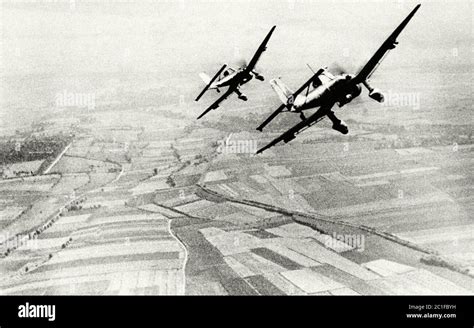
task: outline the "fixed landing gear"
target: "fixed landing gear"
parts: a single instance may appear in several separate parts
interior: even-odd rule
[[[248,101],[246,100],[248,99],[246,95],[245,96],[242,92],[241,93],[239,89],[236,89],[235,91],[238,96],[239,99],[244,101]]]
[[[263,75],[260,75],[259,73],[252,71],[252,73],[256,79],[260,81],[264,81],[265,80]]]
[[[333,111],[330,111],[327,115],[327,116],[331,121],[333,124],[332,129],[333,129],[343,134],[347,134],[349,131],[347,125],[341,120],[336,117]]]

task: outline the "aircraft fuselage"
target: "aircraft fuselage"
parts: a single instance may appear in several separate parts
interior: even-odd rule
[[[213,84],[212,88],[216,88],[227,87],[233,85],[237,83],[241,85],[245,84],[253,78],[252,74],[245,73],[244,68],[243,70],[242,68],[232,72],[227,71],[227,75],[226,75],[221,79]]]
[[[299,112],[303,110],[319,107],[327,102],[336,100],[340,108],[341,107],[360,95],[361,91],[361,87],[357,84],[355,84],[351,81],[353,77],[352,75],[339,75],[333,79],[318,86],[306,95],[298,95],[293,103],[292,110],[293,111]]]

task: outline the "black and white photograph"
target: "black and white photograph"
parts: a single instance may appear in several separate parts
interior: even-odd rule
[[[93,296],[90,302],[107,303],[105,295],[117,300],[155,302],[143,296],[186,296],[177,300],[185,302],[191,296],[286,296],[306,296],[303,302],[382,302],[402,296],[407,304],[396,316],[419,324],[436,321],[452,327],[462,314],[458,299],[472,302],[474,270],[473,6],[473,1],[378,0],[2,0],[0,15],[0,174],[0,301],[14,304],[9,314],[21,323],[53,323],[62,314],[59,305],[64,296]],[[418,296],[443,297],[429,303],[414,301]]]

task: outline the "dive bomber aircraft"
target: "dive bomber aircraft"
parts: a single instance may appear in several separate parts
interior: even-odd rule
[[[199,73],[206,86],[194,101],[198,101],[207,90],[214,89],[218,92],[220,92],[219,88],[228,87],[225,93],[219,98],[196,119],[199,119],[205,115],[210,111],[219,107],[219,104],[227,98],[231,93],[236,93],[239,99],[247,102],[247,97],[239,89],[240,86],[250,81],[254,77],[260,81],[264,81],[264,77],[255,71],[255,67],[262,53],[266,50],[268,42],[276,26],[273,26],[265,38],[248,64],[236,69],[229,67],[226,69],[227,65],[225,63],[212,79],[204,73]]]
[[[291,112],[300,114],[302,121],[297,124],[262,148],[256,152],[260,153],[282,141],[286,143],[296,138],[298,134],[315,124],[327,116],[331,120],[333,129],[344,134],[348,134],[348,128],[343,121],[337,118],[331,109],[336,103],[340,108],[347,104],[360,95],[362,90],[361,84],[365,86],[369,92],[369,97],[379,102],[384,102],[384,96],[379,90],[374,88],[370,85],[368,80],[390,50],[394,49],[398,43],[396,39],[422,5],[418,4],[393,32],[361,70],[356,75],[348,74],[342,74],[335,76],[329,72],[326,68],[321,68],[305,83],[295,92],[292,92],[279,78],[269,81],[272,87],[279,97],[283,104],[266,119],[257,129],[260,131],[279,114],[283,112]],[[316,112],[307,118],[302,111],[312,108],[318,108]]]

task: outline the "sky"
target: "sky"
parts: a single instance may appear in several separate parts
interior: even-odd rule
[[[230,1],[154,1],[148,2],[130,1],[126,3],[89,1],[37,1],[33,3],[5,0],[2,4],[2,45],[1,76],[38,73],[75,74],[94,72],[164,72],[197,72],[201,70],[215,70],[223,61],[230,64],[240,57],[250,57],[273,24],[277,27],[261,65],[273,70],[304,66],[306,62],[316,66],[328,65],[330,61],[341,61],[350,66],[361,66],[417,3],[412,1],[327,1],[296,0]],[[425,1],[415,17],[401,36],[399,54],[387,64],[394,67],[405,65],[467,65],[472,57],[472,1]]]
[[[203,85],[197,74],[202,71],[212,75],[225,63],[231,66],[244,59],[248,61],[273,25],[277,27],[256,69],[268,79],[281,76],[293,90],[310,77],[307,63],[315,69],[336,64],[355,74],[419,1],[398,0],[394,1],[237,0],[229,1],[179,0],[175,1],[147,0],[90,0],[86,1],[62,0],[2,0],[0,9],[1,53],[0,62],[0,128],[22,125],[36,119],[30,111],[53,107],[56,96],[65,91],[94,94],[98,102],[104,100],[125,104],[161,103],[163,96],[183,97],[196,112],[212,98],[212,94],[197,105],[192,100]],[[390,53],[372,77],[379,88],[404,92],[421,92],[425,108],[439,108],[447,118],[451,118],[450,107],[472,103],[473,6],[471,1],[423,1],[420,9],[400,36],[398,47]],[[253,105],[275,99],[266,82],[243,87]],[[228,106],[242,105],[229,101]]]

